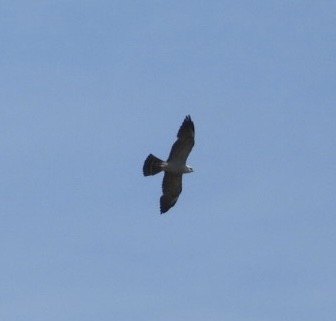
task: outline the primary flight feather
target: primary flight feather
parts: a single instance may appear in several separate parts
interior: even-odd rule
[[[185,118],[178,132],[176,141],[172,147],[167,161],[163,161],[151,154],[146,159],[143,166],[143,172],[144,176],[154,175],[162,171],[165,172],[162,184],[162,190],[163,194],[160,199],[160,211],[162,215],[175,205],[182,190],[182,174],[193,172],[193,168],[186,164],[187,159],[194,145],[195,130],[193,121],[191,119],[190,115],[185,117]]]

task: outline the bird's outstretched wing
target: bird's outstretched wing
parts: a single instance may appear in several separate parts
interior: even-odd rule
[[[171,161],[176,161],[186,163],[187,158],[192,149],[194,145],[195,130],[193,120],[192,122],[191,118],[189,114],[184,120],[178,132],[177,137],[178,138],[172,147],[168,158],[168,162]]]
[[[165,172],[163,180],[162,187],[163,194],[160,199],[160,206],[161,214],[165,213],[166,212],[172,207],[175,205],[182,190],[182,174],[174,174],[166,172]]]

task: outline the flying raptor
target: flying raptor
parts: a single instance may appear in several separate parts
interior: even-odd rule
[[[193,168],[186,164],[186,160],[194,145],[195,130],[193,121],[191,119],[190,115],[185,117],[185,118],[178,132],[176,141],[172,147],[168,158],[165,162],[151,154],[145,160],[143,167],[143,172],[144,176],[154,175],[162,171],[165,171],[162,184],[162,190],[163,194],[160,199],[160,210],[161,214],[166,213],[169,209],[175,205],[182,190],[182,174],[193,172]]]

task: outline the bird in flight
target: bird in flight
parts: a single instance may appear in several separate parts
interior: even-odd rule
[[[186,164],[186,161],[194,145],[195,130],[193,121],[191,119],[190,115],[185,117],[185,118],[178,132],[176,140],[171,149],[168,159],[164,161],[151,154],[146,159],[143,166],[143,172],[144,176],[154,175],[162,171],[165,171],[162,184],[162,190],[163,194],[160,199],[160,214],[166,213],[169,209],[175,205],[182,190],[182,174],[193,172],[193,168]]]

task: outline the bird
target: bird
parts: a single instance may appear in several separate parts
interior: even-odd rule
[[[193,172],[193,168],[185,163],[194,145],[195,137],[195,131],[194,124],[189,114],[187,115],[179,129],[176,142],[172,145],[170,153],[166,162],[151,154],[150,153],[144,162],[143,169],[143,175],[146,176],[155,175],[163,171],[164,175],[162,183],[162,195],[160,198],[160,214],[166,213],[171,208],[175,205],[182,190],[182,175]]]

